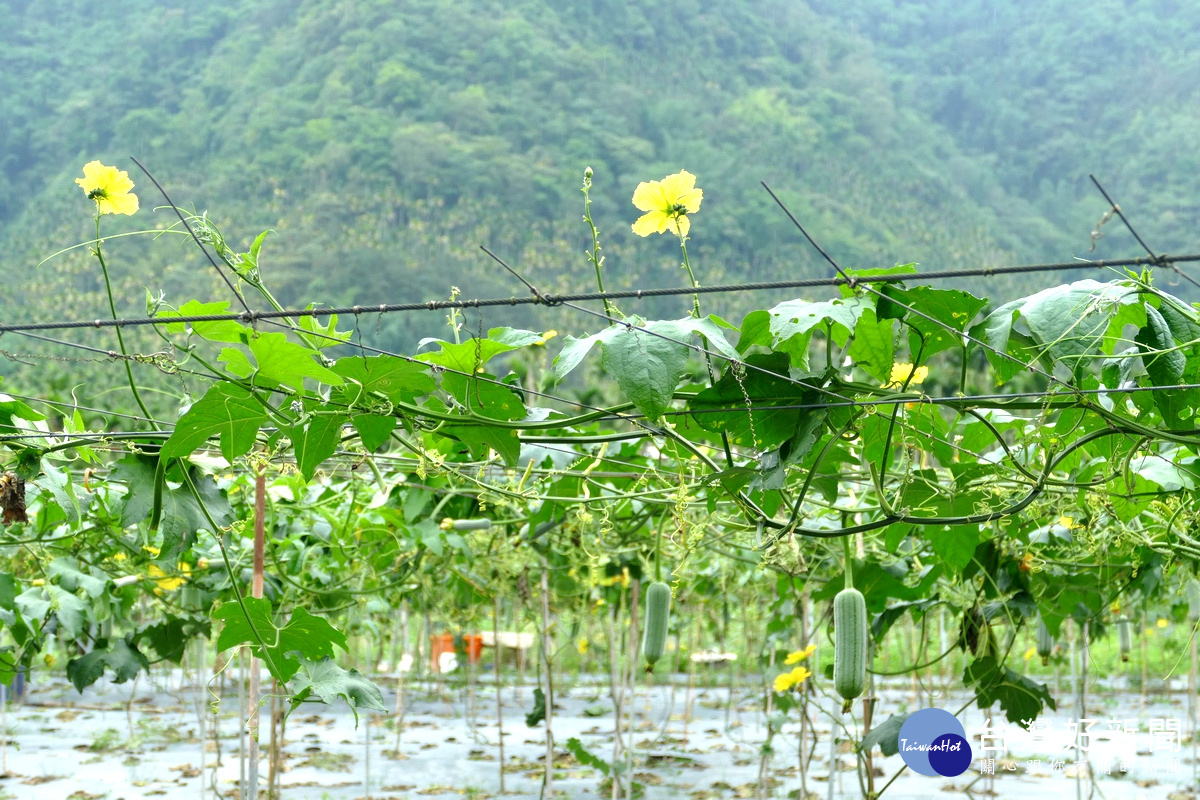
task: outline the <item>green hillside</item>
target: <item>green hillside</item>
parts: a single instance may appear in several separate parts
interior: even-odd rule
[[[1036,117],[1007,118],[1017,101],[983,88],[1002,81],[1003,67],[964,57],[932,74],[954,39],[938,40],[936,5],[923,16],[880,10],[851,19],[831,4],[743,0],[709,4],[677,0],[654,3],[373,2],[216,0],[202,9],[141,0],[108,5],[53,0],[0,5],[0,21],[12,42],[0,55],[0,171],[11,191],[0,194],[0,236],[6,244],[1,302],[9,319],[90,318],[107,312],[94,262],[81,247],[34,268],[45,256],[92,236],[90,211],[73,182],[82,163],[97,158],[131,171],[145,210],[132,218],[106,219],[106,233],[168,226],[174,221],[130,154],[145,162],[181,206],[209,213],[238,249],[269,227],[263,275],[282,302],[368,305],[445,298],[456,285],[466,297],[523,295],[527,291],[480,252],[486,244],[547,292],[594,289],[580,187],[584,167],[595,170],[594,213],[604,243],[609,288],[681,285],[677,246],[663,236],[644,241],[631,234],[633,188],[683,168],[696,174],[706,197],[691,233],[692,261],[703,284],[830,275],[758,184],[767,180],[835,257],[849,266],[880,266],[915,260],[931,270],[1062,259],[1087,252],[1088,232],[1105,205],[1078,188],[1084,160],[1031,160],[1054,148],[1005,138],[1049,135]],[[146,289],[169,300],[231,299],[211,268],[188,249],[133,236],[108,243],[121,314],[145,314]],[[365,341],[403,350],[445,327],[441,313],[394,315],[362,324]],[[590,330],[594,318],[516,308],[468,318],[467,324]],[[1136,165],[1126,159],[1113,181],[1156,216],[1167,215],[1166,200],[1124,181]],[[778,298],[739,294],[708,308],[733,319]],[[1032,289],[1029,279],[980,281],[971,288],[999,299]],[[630,313],[679,316],[687,299],[626,305]],[[1105,103],[1077,100],[1066,108],[1120,116]],[[1016,23],[1017,12],[997,11],[994,38]],[[10,341],[9,353],[45,352],[46,344]],[[1070,152],[1090,129],[1068,120]],[[0,373],[33,375],[22,362],[0,361]],[[1072,91],[1068,76],[1049,75],[1050,88]],[[1137,253],[1106,240],[1101,256]],[[978,89],[955,118],[956,94]],[[35,357],[38,381],[57,376]],[[59,377],[64,392],[86,366]],[[1104,85],[1105,67],[1098,64],[1094,91]],[[1041,33],[1070,38],[1061,24]],[[1116,157],[1087,166],[1103,173]]]
[[[876,0],[851,3],[815,0],[810,5],[841,29],[868,39],[874,57],[887,66],[896,99],[947,131],[971,159],[988,159],[991,173],[1009,195],[1027,201],[1054,224],[1052,243],[1057,253],[1079,245],[1080,236],[1097,220],[1096,191],[1087,176],[1093,172],[1111,191],[1151,246],[1161,252],[1195,252],[1200,249],[1195,232],[1200,221],[1200,118],[1196,113],[1200,80],[1200,5],[1172,0],[1138,0],[1079,3],[1068,0],[1019,0],[1003,3],[968,0],[929,0],[917,3]],[[1107,232],[1134,253],[1138,247],[1117,230]]]

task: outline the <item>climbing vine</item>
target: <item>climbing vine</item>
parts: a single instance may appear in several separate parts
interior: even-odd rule
[[[682,587],[710,578],[699,566],[717,559],[745,572],[770,571],[779,600],[832,600],[850,569],[866,603],[876,644],[898,620],[945,608],[962,622],[956,645],[973,657],[962,678],[983,706],[998,703],[1012,722],[1027,724],[1054,700],[1008,658],[1018,630],[1041,623],[1053,637],[1068,619],[1104,624],[1114,603],[1171,602],[1197,555],[1200,319],[1194,306],[1156,288],[1150,269],[1069,283],[998,305],[963,290],[925,286],[915,265],[845,272],[836,297],[782,300],[732,323],[694,304],[680,319],[642,319],[606,300],[601,311],[577,307],[586,335],[496,327],[470,335],[452,314],[448,339],[427,339],[405,354],[368,348],[337,315],[288,312],[269,292],[270,240],[265,232],[241,251],[204,215],[181,215],[172,232],[190,233],[234,292],[230,298],[151,298],[147,320],[162,346],[153,359],[130,350],[114,325],[130,401],[116,400],[103,430],[84,425],[79,410],[22,385],[0,399],[4,521],[0,570],[0,683],[36,666],[56,642],[67,647],[66,674],[81,689],[107,673],[125,681],[155,661],[179,661],[190,637],[215,636],[221,650],[247,644],[297,703],[314,697],[382,710],[380,690],[337,662],[347,645],[339,614],[372,603],[384,609],[437,592],[461,608],[484,607],[538,563],[552,571],[554,593],[569,599],[635,569]],[[688,258],[686,243],[704,229],[695,177],[683,172],[638,187],[636,233],[673,233],[693,290],[703,267]],[[90,163],[81,185],[96,207],[97,236],[89,245],[107,274],[102,226],[108,214],[136,212],[124,172]],[[178,378],[187,392],[174,419],[154,419],[144,399],[143,365]],[[263,596],[250,594],[255,474],[267,474]],[[590,214],[591,170],[584,184],[591,264],[603,290],[599,224]],[[278,315],[253,314],[263,302]]]

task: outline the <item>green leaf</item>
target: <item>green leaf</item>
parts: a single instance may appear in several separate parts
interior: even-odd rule
[[[73,557],[60,557],[52,561],[48,569],[49,575],[56,580],[59,586],[68,591],[73,592],[81,588],[92,598],[98,597],[106,591],[108,584],[108,578],[103,573],[93,574],[84,573],[79,568],[78,562]]]
[[[831,327],[831,337],[840,346],[845,346],[863,311],[872,308],[872,302],[865,298],[854,297],[821,302],[794,300],[781,303],[770,309],[770,326],[773,350],[790,353],[794,364],[801,366],[806,363],[809,338],[814,330],[823,330],[827,325]]]
[[[13,399],[7,395],[0,393],[0,433],[17,434],[21,435],[28,434],[31,426],[26,423],[44,420],[44,416],[19,400]]]
[[[644,327],[657,334],[676,340],[685,344],[690,343],[692,334],[701,335],[706,345],[706,349],[730,359],[737,359],[739,355],[738,351],[728,343],[719,325],[712,317],[699,319],[688,317],[682,319],[647,322]]]
[[[881,641],[893,625],[906,614],[911,614],[914,621],[919,621],[926,611],[937,606],[943,601],[938,598],[926,598],[919,600],[892,604],[888,606],[875,616],[871,624],[871,637],[876,641]]]
[[[270,601],[264,598],[242,597],[245,610],[235,602],[224,603],[212,613],[213,619],[226,623],[217,638],[217,650],[223,651],[241,644],[250,644],[258,649],[259,638],[269,646],[276,640],[277,629],[272,620],[272,607]]]
[[[334,646],[347,649],[345,637],[322,618],[313,616],[302,607],[296,608],[289,622],[281,628],[276,627],[272,619],[272,607],[270,601],[262,598],[243,597],[246,614],[237,603],[226,603],[214,612],[213,618],[225,623],[217,640],[217,649],[222,650],[242,644],[248,644],[255,656],[263,659],[274,676],[282,682],[287,683],[300,667],[300,661],[293,654],[299,654],[301,659],[317,660],[334,656]],[[266,648],[258,643],[259,636]]]
[[[297,607],[293,612],[290,620],[278,633],[278,649],[285,653],[299,652],[303,657],[310,659],[333,658],[335,646],[348,651],[346,637],[323,618],[312,615],[302,607]]]
[[[625,327],[614,325],[595,334],[578,339],[569,335],[565,337],[563,346],[553,363],[555,382],[559,382],[568,374],[574,370],[595,344],[606,342],[623,331]],[[637,318],[633,318],[633,322],[641,322]]]
[[[269,419],[267,408],[255,396],[253,392],[235,383],[220,382],[210,386],[203,397],[193,405],[177,422],[174,430],[162,448],[161,455],[167,458],[183,458],[189,456],[213,436],[218,436],[222,455],[230,463],[251,450],[261,425]]]
[[[910,349],[914,356],[920,351],[922,364],[927,362],[932,355],[945,350],[963,347],[965,341],[963,335],[971,326],[972,321],[987,306],[987,301],[976,297],[965,291],[940,289],[923,286],[894,291],[891,294],[925,315],[909,312],[905,318],[907,323],[918,335],[910,335]]]
[[[344,670],[327,657],[316,661],[305,658],[300,659],[299,668],[291,687],[293,694],[291,710],[295,709],[313,693],[327,704],[332,705],[339,697],[345,699],[354,714],[357,726],[359,708],[388,712],[380,689],[354,669]]]
[[[246,378],[253,374],[256,369],[244,351],[234,348],[223,348],[218,355],[218,361],[224,363],[227,371],[237,377]]]
[[[331,370],[346,380],[340,391],[343,399],[349,404],[358,405],[364,404],[366,400],[360,396],[362,392],[381,394],[392,402],[411,402],[420,396],[432,393],[437,388],[428,366],[388,355],[371,357],[344,357],[335,362]]]
[[[525,719],[526,726],[532,728],[544,720],[546,715],[545,695],[540,687],[535,687],[533,691],[534,704],[532,709],[526,714]]]
[[[513,429],[495,428],[488,426],[450,425],[439,429],[438,434],[455,439],[466,445],[475,459],[486,460],[490,457],[490,451],[495,450],[508,465],[515,465],[519,460],[521,445],[517,432]]]
[[[45,586],[49,595],[51,605],[59,622],[61,629],[72,638],[80,636],[89,621],[89,606],[74,593],[52,584]]]
[[[441,346],[438,352],[418,354],[417,359],[428,363],[439,365],[460,373],[473,374],[496,355],[545,341],[543,335],[532,331],[515,329],[505,327],[489,329],[487,339],[471,338],[461,343],[457,344],[435,339],[425,339],[420,342],[419,346],[435,342]]]
[[[78,522],[81,516],[81,507],[69,475],[46,462],[43,466],[43,477],[33,482],[38,486],[49,491],[55,502],[62,510],[66,516],[68,521],[72,525]]]
[[[14,607],[29,621],[40,621],[45,619],[51,608],[51,602],[47,595],[47,586],[32,586],[14,598]]]
[[[1065,286],[1055,287],[1003,305],[986,318],[976,330],[975,337],[980,338],[990,346],[1027,364],[1044,355],[1062,364],[1078,376],[1105,344],[1111,353],[1112,339],[1110,325],[1123,307],[1137,302],[1137,294],[1122,282],[1104,283],[1086,279]],[[1024,366],[989,350],[987,355],[1002,382],[1025,370]],[[1026,336],[1013,328],[1020,319],[1030,333]]]
[[[323,349],[335,346],[349,341],[354,331],[337,331],[337,325],[338,317],[335,313],[327,317],[327,323],[322,325],[316,316],[306,316],[300,317],[297,324],[298,328],[308,334],[296,334],[303,338],[309,346]],[[316,304],[310,304],[305,308],[311,310],[316,308]]]
[[[353,417],[351,421],[358,433],[363,446],[368,452],[373,452],[389,439],[398,422],[395,417],[369,414],[361,414]]]
[[[930,587],[943,572],[940,567],[926,568],[914,575],[910,575],[910,564],[903,560],[885,565],[872,561],[854,559],[853,564],[854,585],[864,594],[869,611],[873,614],[881,613],[886,608],[888,597],[903,601],[918,600],[927,596]],[[832,599],[844,585],[844,573],[839,573],[830,577],[823,587],[813,593],[813,599]]]
[[[106,642],[102,639],[97,641],[95,648],[90,652],[80,657],[69,660],[66,667],[66,676],[80,693],[103,676],[106,666],[105,662],[106,650],[100,649],[102,644],[106,647]]]
[[[1131,472],[1157,484],[1163,491],[1171,492],[1183,489],[1190,491],[1195,488],[1200,477],[1194,464],[1190,467],[1175,463],[1163,454],[1137,456],[1129,461],[1129,468]]]
[[[158,656],[177,664],[181,663],[189,643],[195,636],[207,634],[211,623],[206,619],[201,621],[180,617],[170,617],[165,620],[149,626],[138,632],[136,640],[148,642]]]
[[[108,667],[114,671],[114,683],[122,683],[135,677],[140,669],[149,670],[149,662],[128,639],[120,639],[114,642],[105,660]]]
[[[708,431],[725,431],[737,443],[766,449],[777,447],[794,435],[800,418],[809,413],[803,409],[775,407],[792,406],[813,402],[815,394],[788,378],[789,361],[785,353],[754,354],[745,359],[746,368],[732,364],[715,384],[696,395],[688,405],[696,424]],[[751,431],[757,439],[752,442]]]
[[[923,534],[930,543],[933,550],[952,573],[960,572],[972,560],[980,538],[979,526],[930,526],[923,529]]]
[[[231,343],[245,342],[250,332],[246,326],[235,320],[183,323],[170,323],[164,326],[169,333],[182,333],[189,328],[197,335],[209,341]],[[221,315],[230,314],[230,303],[225,301],[206,303],[191,299],[176,311],[162,311],[157,314],[157,318],[168,318],[190,316]]]
[[[687,345],[663,339],[636,328],[630,328],[619,332],[604,344],[601,363],[604,369],[617,383],[623,394],[650,420],[658,420],[669,407],[675,390],[684,372],[690,352]]]
[[[341,442],[342,427],[348,420],[348,414],[315,414],[300,425],[283,428],[292,442],[298,467],[306,480],[311,480],[317,469],[324,461],[335,453]]]
[[[17,583],[12,575],[4,572],[0,571],[0,609],[4,609],[11,610],[15,608],[14,603],[16,596]]]
[[[494,382],[496,377],[489,375],[462,375],[455,373],[447,373],[442,376],[442,388],[453,397],[468,411],[487,418],[508,421],[525,418],[526,410],[519,396],[513,390]]]
[[[1025,728],[1040,715],[1046,706],[1055,711],[1057,706],[1047,687],[998,664],[993,655],[976,659],[965,668],[963,676],[964,684],[975,687],[977,706],[981,709],[986,709],[998,703],[1009,722]]]
[[[110,645],[105,639],[99,639],[91,652],[68,662],[66,670],[68,678],[80,693],[104,675],[106,668],[114,672],[113,682],[119,684],[132,679],[142,670],[148,670],[150,665],[146,658],[129,639],[119,639]]]
[[[611,775],[611,765],[606,761],[591,753],[585,749],[581,741],[577,737],[572,737],[568,739],[566,746],[569,751],[574,755],[581,765],[591,767],[606,776]]]
[[[899,733],[903,724],[908,718],[909,714],[893,714],[881,724],[876,726],[863,738],[860,750],[867,753],[878,744],[884,757],[896,755],[899,751]]]
[[[258,376],[266,381],[291,387],[302,393],[304,389],[304,378],[310,378],[332,386],[343,386],[343,378],[315,360],[320,357],[310,349],[290,341],[285,333],[262,333],[249,341],[249,347],[258,364]]]
[[[771,341],[771,314],[765,310],[750,311],[743,320],[740,336],[735,349],[740,353],[744,353],[752,346],[769,346]]]
[[[866,371],[869,375],[882,383],[889,383],[894,357],[894,321],[890,319],[877,319],[875,310],[869,308],[864,310],[854,329],[854,336],[848,351],[856,366]]]
[[[1188,360],[1183,351],[1177,348],[1172,328],[1162,314],[1152,305],[1146,304],[1144,308],[1147,324],[1140,329],[1135,338],[1139,346],[1147,374],[1153,385],[1163,387],[1183,382]],[[1168,427],[1183,427],[1182,416],[1185,410],[1194,409],[1196,397],[1192,391],[1160,390],[1152,394],[1153,400]],[[1171,308],[1170,304],[1164,304],[1164,308]]]
[[[183,548],[188,545],[198,531],[205,530],[215,534],[199,503],[186,485],[167,482],[162,489],[162,510],[159,527],[162,537],[160,560],[169,563],[174,562]],[[121,515],[121,525],[126,526],[138,523],[147,518],[152,512],[157,461],[156,457],[132,453],[120,460],[113,469],[112,479],[126,483],[126,493]],[[186,465],[187,471],[201,499],[218,526],[231,524],[233,518],[233,511],[224,492],[219,489],[214,480],[193,465]]]

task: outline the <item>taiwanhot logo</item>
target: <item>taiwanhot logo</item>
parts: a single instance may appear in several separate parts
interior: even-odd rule
[[[961,722],[952,714],[942,709],[928,708],[913,712],[902,725],[898,736],[899,752],[907,766],[919,774],[930,776],[956,777],[968,769],[972,761],[972,751]]]

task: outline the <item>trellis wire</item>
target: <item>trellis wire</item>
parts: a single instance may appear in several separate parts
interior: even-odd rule
[[[1088,269],[1103,269],[1127,266],[1150,266],[1200,262],[1200,254],[1100,260],[1090,260],[1017,266],[937,271],[922,273],[805,279],[692,287],[679,287],[559,294],[539,293],[529,297],[519,297],[453,300],[448,299],[396,304],[359,305],[322,308],[235,312],[219,314],[110,319],[102,319],[0,324],[0,332],[93,328],[150,326],[182,323],[236,321],[247,323],[280,318],[342,316],[401,312],[534,305],[552,307],[571,302],[677,296],[696,294],[715,294],[802,288],[828,287],[968,277],[992,277],[1001,275]]]

